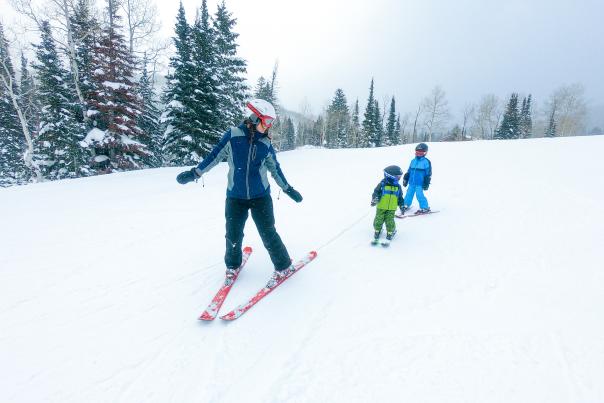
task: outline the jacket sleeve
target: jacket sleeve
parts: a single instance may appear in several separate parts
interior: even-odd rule
[[[404,199],[403,188],[399,183],[398,187],[400,192],[398,198],[398,205],[401,209],[404,205]]]
[[[375,199],[379,200],[381,197],[382,182],[380,181],[374,190],[372,194],[372,200],[376,200]]]
[[[273,147],[271,145],[267,156],[265,160],[265,164],[267,168],[271,175],[279,186],[285,191],[290,187],[280,167],[280,165],[276,158],[276,154]]]
[[[432,172],[432,168],[430,160],[426,159],[428,165],[426,169],[426,176],[424,177],[423,186],[429,186],[431,181]]]
[[[196,168],[196,173],[200,176],[210,170],[216,165],[223,160],[223,159],[228,153],[230,149],[231,130],[229,129],[223,136],[219,142],[206,157],[200,162]]]

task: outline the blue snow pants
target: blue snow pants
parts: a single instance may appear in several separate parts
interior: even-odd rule
[[[421,209],[428,209],[429,207],[428,201],[424,194],[422,186],[416,186],[410,185],[405,196],[404,201],[404,205],[410,207],[413,200],[414,195],[416,195],[419,205]]]

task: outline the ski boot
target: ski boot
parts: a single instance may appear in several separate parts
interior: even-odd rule
[[[266,286],[268,288],[272,288],[279,283],[279,282],[288,277],[294,272],[294,268],[292,264],[288,268],[281,270],[275,270],[273,273]]]
[[[385,247],[389,246],[391,241],[396,233],[396,230],[395,230],[392,232],[387,234],[386,239],[381,242],[381,245]]]
[[[428,206],[428,208],[424,209],[421,208],[415,212],[416,215],[427,214],[431,212],[431,210]]]
[[[402,215],[404,215],[406,211],[407,211],[411,208],[408,206],[403,206],[400,208],[401,214]]]
[[[371,242],[372,245],[375,245],[379,243],[379,239],[381,232],[382,231],[375,231],[374,233],[374,237]]]

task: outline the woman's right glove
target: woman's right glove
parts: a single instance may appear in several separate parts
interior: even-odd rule
[[[178,175],[176,179],[178,183],[183,184],[183,185],[196,180],[200,177],[196,171],[196,167],[191,169],[183,172],[179,174]]]

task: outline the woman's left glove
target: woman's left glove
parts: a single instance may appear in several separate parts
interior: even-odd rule
[[[200,177],[196,171],[196,167],[191,169],[183,172],[179,174],[178,175],[176,179],[178,183],[183,184],[183,185],[196,180]]]
[[[291,186],[286,190],[284,191],[288,196],[296,202],[298,203],[302,201],[303,199],[302,195],[292,187]]]

